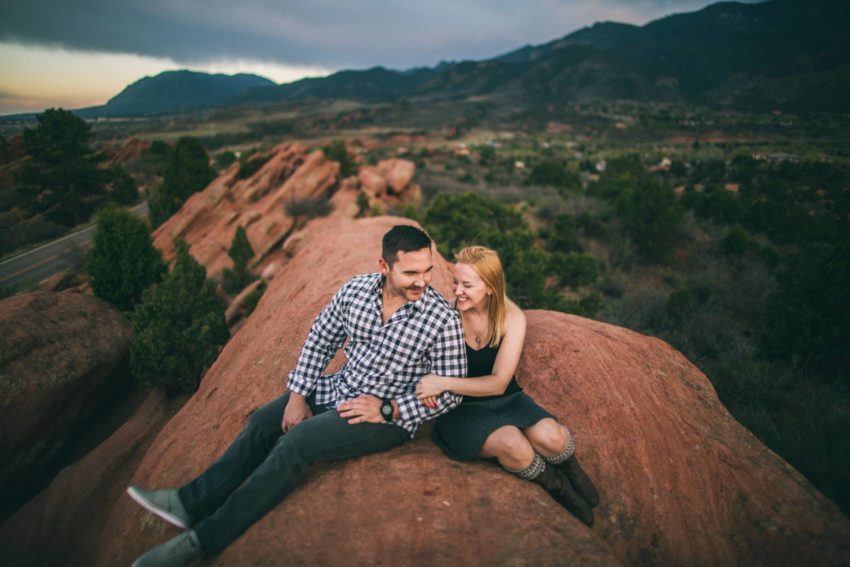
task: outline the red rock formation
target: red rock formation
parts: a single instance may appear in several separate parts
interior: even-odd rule
[[[116,310],[97,298],[74,293],[35,292],[17,295],[0,301],[0,430],[0,483],[9,491],[36,478],[75,428],[125,381],[128,376],[112,376],[115,369],[128,354],[131,332],[128,324]]]
[[[202,191],[193,195],[174,216],[154,232],[155,245],[169,258],[173,256],[173,238],[182,237],[190,244],[192,255],[206,267],[209,275],[215,277],[225,268],[232,267],[232,260],[226,255],[238,225],[243,226],[255,252],[252,262],[260,262],[304,224],[304,219],[293,219],[286,211],[286,203],[308,199],[329,199],[336,216],[355,217],[359,211],[356,202],[358,187],[354,178],[339,181],[339,163],[327,160],[319,149],[312,152],[304,144],[281,144],[266,154],[255,154],[251,159],[263,165],[247,179],[239,179],[239,164],[234,164]],[[381,210],[419,199],[419,187],[410,183],[416,166],[410,161],[393,159],[382,161],[376,166],[363,167],[360,174],[384,187],[380,193],[370,193],[370,206],[378,204]]]
[[[50,486],[0,526],[0,548],[5,565],[21,566],[36,565],[65,565],[88,566],[94,565],[94,555],[103,543],[101,538],[113,503],[125,497],[125,491],[135,470],[157,433],[185,400],[184,396],[168,399],[161,390],[154,390],[133,414],[131,419],[106,440],[78,462],[62,470]],[[165,526],[151,525],[150,529],[164,532]]]
[[[705,376],[667,343],[613,326],[565,314],[531,310],[527,342],[517,377],[529,393],[572,428],[578,440],[578,455],[602,492],[595,526],[587,529],[535,485],[518,479],[488,462],[456,463],[449,460],[421,433],[415,441],[390,452],[313,468],[304,484],[211,563],[218,564],[321,565],[325,564],[592,565],[640,564],[655,565],[840,565],[850,563],[850,521],[798,474],[728,415]],[[349,276],[376,268],[381,234],[400,219],[378,218],[359,220],[328,218],[314,221],[288,244],[292,258],[271,282],[253,315],[228,343],[195,394],[152,443],[130,481],[149,487],[177,486],[196,476],[226,448],[255,409],[281,392],[315,314]],[[99,535],[92,537],[83,525],[76,536],[93,547],[85,560],[96,565],[126,564],[146,549],[178,533],[125,498],[108,493],[93,521]],[[52,487],[0,530],[0,543],[15,546],[15,557],[39,557],[45,546],[73,546],[73,540],[50,540],[51,533],[70,531],[63,523],[19,542],[11,534],[28,530],[24,517],[51,522],[46,505],[59,502],[56,491],[81,491],[63,500],[64,523],[92,509],[93,495],[84,472],[97,470],[92,460],[106,455],[90,457],[68,471],[62,487]],[[433,285],[448,292],[448,271],[439,261]]]
[[[304,144],[282,144],[266,155],[252,158],[267,160],[257,172],[247,179],[239,179],[239,164],[234,164],[206,188],[190,197],[180,210],[154,232],[155,245],[169,258],[173,256],[173,239],[180,236],[190,244],[192,255],[206,267],[209,275],[214,276],[226,267],[232,267],[232,262],[227,254],[237,227],[243,226],[255,252],[255,260],[262,257],[282,241],[294,229],[294,220],[286,213],[284,205],[291,200],[329,197],[338,181],[338,164],[325,159],[322,151],[311,152]]]
[[[119,146],[109,146],[103,149],[105,160],[102,166],[108,168],[125,164],[130,161],[138,159],[145,152],[151,147],[151,142],[136,138],[130,138]]]

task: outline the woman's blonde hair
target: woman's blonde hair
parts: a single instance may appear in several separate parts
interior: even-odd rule
[[[497,252],[491,249],[481,246],[469,246],[459,251],[455,256],[455,261],[471,266],[492,292],[488,302],[488,330],[490,338],[488,345],[495,348],[499,345],[505,329],[506,307],[506,288],[504,271]],[[461,319],[463,322],[463,315],[461,311]]]

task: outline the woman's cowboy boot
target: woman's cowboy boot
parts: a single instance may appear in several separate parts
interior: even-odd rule
[[[530,480],[540,485],[560,504],[588,526],[593,526],[593,512],[591,507],[581,494],[574,489],[564,474],[556,466],[547,465],[540,474]]]
[[[591,506],[598,506],[599,498],[598,491],[591,480],[583,470],[579,464],[575,455],[556,466],[569,480],[572,485]]]

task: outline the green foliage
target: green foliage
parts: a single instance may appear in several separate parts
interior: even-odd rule
[[[326,198],[318,197],[311,198],[293,199],[287,202],[284,206],[286,213],[293,218],[300,218],[309,219],[327,216],[332,211],[332,207],[330,203]]]
[[[151,193],[149,200],[149,213],[151,221],[154,227],[158,226],[179,210],[182,205],[191,195],[207,186],[215,178],[215,173],[210,166],[206,152],[198,140],[190,137],[182,137],[168,155],[164,162],[163,175],[163,183]]]
[[[236,231],[230,248],[228,254],[235,264],[233,270],[225,269],[222,274],[222,285],[226,292],[232,295],[244,289],[254,278],[252,274],[248,271],[248,262],[254,255],[254,251],[250,244],[243,226],[239,226]]]
[[[744,255],[750,247],[750,240],[745,230],[739,227],[734,227],[721,242],[721,249],[726,256],[733,257],[740,257]]]
[[[568,253],[555,252],[550,257],[550,262],[551,270],[558,278],[560,285],[573,288],[592,284],[596,282],[598,278],[598,270],[596,258],[588,254]]]
[[[340,165],[340,177],[344,178],[357,174],[357,166],[344,141],[342,140],[335,140],[323,148],[323,152],[326,158],[330,160],[337,161]]]
[[[485,145],[478,148],[479,156],[479,162],[482,166],[486,166],[493,165],[497,160],[497,153],[494,147],[489,145]]]
[[[555,187],[567,191],[579,191],[582,187],[580,178],[577,174],[567,169],[561,161],[557,160],[544,160],[534,167],[526,181],[526,185],[542,185]]]
[[[259,302],[267,287],[267,283],[264,279],[258,285],[245,299],[246,317],[251,315]]]
[[[196,391],[203,371],[216,360],[220,346],[228,340],[229,334],[224,318],[225,307],[215,293],[215,284],[206,278],[205,269],[190,256],[188,244],[178,238],[175,242],[176,258],[172,270],[163,281],[148,288],[143,295],[143,300],[132,316],[134,335],[131,350],[131,364],[133,377],[138,383],[146,385],[159,385],[188,392]]]
[[[622,192],[633,189],[642,181],[647,180],[648,174],[640,161],[635,157],[626,157],[608,161],[606,167],[597,182],[591,185],[589,189],[592,194],[608,200],[612,202],[616,200]]]
[[[485,245],[498,251],[506,273],[508,292],[514,300],[525,308],[542,307],[552,304],[553,297],[545,288],[545,279],[548,266],[546,254],[534,246],[534,237],[521,215],[506,204],[497,200],[468,193],[458,195],[438,194],[426,211],[425,225],[444,257],[451,258],[454,251],[471,244]]]
[[[683,197],[683,204],[692,207],[697,216],[715,221],[722,224],[734,224],[740,222],[743,218],[745,211],[743,204],[738,194],[728,191],[716,184],[706,185],[702,192],[695,192],[691,186],[687,187],[686,193]]]
[[[238,173],[238,179],[246,179],[252,176],[264,166],[268,162],[271,157],[271,154],[259,154],[257,149],[253,149],[243,154],[240,158],[240,165]]]
[[[216,162],[220,169],[225,169],[237,161],[237,157],[233,151],[226,151],[219,153],[216,157]]]
[[[34,214],[43,213],[52,221],[65,226],[73,226],[87,220],[92,212],[101,205],[105,197],[105,175],[97,166],[98,159],[90,145],[92,138],[91,128],[87,123],[70,112],[52,108],[37,116],[38,126],[32,129],[28,128],[23,131],[23,146],[30,159],[26,162],[17,175],[17,180],[21,185],[19,191],[25,198],[25,205]]]
[[[121,205],[131,205],[139,202],[140,196],[133,178],[123,167],[117,166],[109,170],[112,188],[111,195],[112,200]]]
[[[555,219],[547,240],[547,249],[554,252],[556,251],[564,253],[579,249],[576,233],[574,220],[571,214],[560,214]]]
[[[368,196],[365,192],[361,190],[357,195],[356,202],[358,209],[357,217],[360,218],[364,216],[369,208],[369,200]]]
[[[789,260],[788,268],[780,277],[780,287],[768,302],[767,325],[763,343],[763,351],[770,356],[784,361],[796,361],[828,378],[835,380],[844,379],[850,366],[850,296],[847,292],[850,279],[850,240],[835,245],[815,244],[808,246]]]
[[[88,254],[85,269],[89,276],[89,283],[96,296],[108,301],[122,311],[131,311],[139,302],[145,289],[160,281],[166,270],[160,252],[153,245],[149,230],[144,221],[124,209],[113,205],[101,210],[96,217],[93,245]]]
[[[672,250],[677,238],[682,214],[676,202],[674,191],[669,186],[653,179],[644,177],[637,182],[622,190],[616,199],[615,204],[621,221],[640,252],[647,258],[654,260],[664,259]]]

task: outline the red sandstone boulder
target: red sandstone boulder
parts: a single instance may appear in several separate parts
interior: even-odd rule
[[[578,440],[578,454],[602,493],[595,526],[589,529],[562,509],[537,486],[520,480],[488,462],[456,463],[443,456],[423,432],[411,443],[387,453],[315,467],[301,486],[211,563],[223,565],[321,565],[325,564],[594,565],[840,565],[850,563],[850,521],[802,477],[739,425],[719,402],[707,378],[667,343],[613,326],[565,314],[530,311],[528,338],[517,377],[529,393],[571,428]],[[149,487],[177,486],[192,479],[224,451],[254,410],[282,391],[314,316],[349,276],[375,270],[382,234],[401,219],[379,218],[359,220],[328,218],[312,221],[292,247],[292,257],[271,282],[257,308],[222,351],[195,394],[151,444],[129,482]],[[125,497],[106,493],[92,520],[97,537],[82,523],[75,535],[66,526],[91,509],[95,497],[84,472],[93,470],[89,458],[69,469],[62,486],[52,487],[0,529],[0,543],[14,548],[13,557],[38,558],[48,544],[68,551],[63,556],[70,563],[105,565],[126,564],[143,551],[175,535],[177,530],[152,517]],[[40,526],[37,537],[15,538],[14,533],[28,533],[28,521],[52,522],[46,506],[58,502],[58,491],[73,494],[62,501],[67,514],[52,527]],[[439,260],[433,282],[437,289],[448,292],[448,266]],[[120,474],[126,473],[109,454],[99,456]],[[84,558],[74,555],[75,541],[87,541]]]
[[[234,164],[203,190],[191,196],[178,212],[154,232],[154,243],[168,259],[174,255],[173,241],[177,236],[190,243],[192,256],[205,266],[210,276],[216,276],[222,269],[232,267],[232,262],[227,254],[237,227],[242,225],[255,252],[253,262],[258,262],[283,242],[296,228],[294,221],[286,211],[285,206],[289,201],[317,198],[329,198],[338,184],[339,164],[326,159],[321,151],[310,152],[304,144],[281,144],[265,155],[252,156],[252,160],[266,161],[253,175],[246,179],[239,179],[239,164]]]
[[[131,337],[130,327],[121,315],[105,302],[94,297],[73,293],[34,292],[22,294],[0,301],[0,453],[0,483],[10,491],[39,475],[41,470],[64,444],[70,433],[127,379],[127,372],[114,374],[127,356]]]

